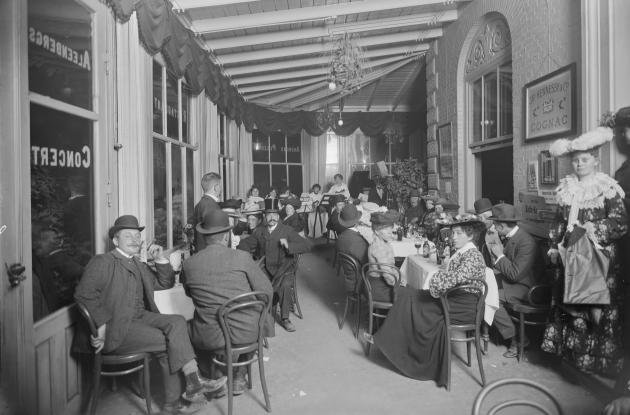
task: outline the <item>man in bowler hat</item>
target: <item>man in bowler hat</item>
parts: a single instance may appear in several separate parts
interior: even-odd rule
[[[174,286],[174,272],[169,262],[163,255],[162,247],[152,244],[148,249],[148,257],[155,262],[155,271],[138,258],[142,246],[141,231],[145,228],[138,224],[137,218],[131,215],[125,215],[118,218],[108,232],[115,248],[108,253],[97,255],[90,260],[75,291],[75,300],[87,308],[98,329],[98,337],[90,336],[91,345],[97,352],[120,354],[128,354],[140,352],[154,352],[162,369],[165,393],[165,404],[162,414],[190,413],[199,410],[206,401],[204,392],[213,392],[225,385],[226,377],[216,380],[205,379],[199,374],[185,319],[179,315],[161,315],[154,301],[154,289],[168,289]],[[192,403],[187,407],[180,402],[181,385],[179,372],[184,374],[187,388],[181,397]]]

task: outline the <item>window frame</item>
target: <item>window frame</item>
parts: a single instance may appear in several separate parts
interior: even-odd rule
[[[183,78],[177,78],[177,124],[178,135],[177,139],[168,136],[167,86],[168,71],[162,55],[156,55],[152,61],[153,65],[157,64],[162,68],[161,77],[162,123],[162,133],[154,132],[152,124],[150,147],[152,152],[154,140],[165,143],[166,149],[165,155],[166,185],[166,249],[173,248],[173,174],[171,161],[174,151],[180,151],[181,203],[182,225],[186,224],[188,219],[187,214],[188,209],[187,168],[186,151],[193,150],[193,172],[197,171],[197,158],[195,153],[199,150],[199,145],[196,141],[192,132],[193,120],[193,110],[195,97],[190,93],[188,105],[188,124],[187,128],[188,142],[183,141],[183,118],[182,114],[183,86],[187,84]],[[155,239],[155,196],[151,187],[153,201],[151,211],[153,235]],[[152,178],[154,173],[153,154],[151,154],[152,162],[151,166]],[[194,187],[191,192],[195,193]],[[150,93],[153,95],[153,88]]]
[[[253,161],[252,163],[254,167],[264,165],[268,167],[269,179],[268,186],[270,190],[273,186],[272,166],[276,165],[285,166],[285,172],[288,185],[292,192],[296,190],[292,188],[292,185],[289,179],[289,166],[300,166],[302,169],[302,181],[299,185],[302,189],[302,193],[306,191],[304,187],[304,158],[301,150],[300,152],[300,163],[292,162],[288,162],[288,135],[283,133],[284,139],[284,162],[271,162],[271,153],[270,134],[262,134],[263,137],[266,137],[267,143],[267,161],[263,162],[257,161]],[[253,141],[251,151],[253,152]],[[280,189],[275,189],[279,192],[280,192]],[[299,148],[301,149],[301,143]],[[253,160],[253,153],[252,158]]]

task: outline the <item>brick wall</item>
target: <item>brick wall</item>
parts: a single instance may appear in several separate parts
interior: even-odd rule
[[[435,170],[437,153],[435,139],[438,125],[451,121],[454,140],[454,153],[468,151],[459,131],[458,120],[463,118],[464,105],[462,96],[458,96],[458,83],[463,83],[463,70],[458,74],[460,59],[465,60],[468,52],[466,42],[470,36],[474,36],[485,15],[492,12],[500,13],[506,20],[510,30],[512,42],[513,94],[513,132],[514,200],[518,202],[518,192],[526,188],[526,162],[536,160],[540,151],[548,149],[550,140],[524,144],[522,121],[522,89],[525,84],[572,62],[577,62],[577,79],[579,85],[580,73],[580,2],[572,0],[474,0],[460,9],[460,18],[445,28],[444,35],[433,43],[427,62],[427,159],[429,185],[456,201],[460,190],[456,171],[453,179],[441,179]],[[570,167],[566,161],[560,160],[559,177],[566,175]],[[578,131],[580,131],[580,92],[578,88]],[[467,170],[466,175],[475,173]],[[456,157],[456,170],[459,168]]]

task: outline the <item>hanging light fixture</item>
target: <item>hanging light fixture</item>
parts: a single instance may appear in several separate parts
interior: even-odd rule
[[[404,141],[405,137],[401,124],[396,122],[396,117],[394,112],[392,118],[388,124],[383,132],[385,138],[387,143],[395,144],[397,143],[401,143]]]
[[[335,90],[339,89],[343,92],[356,92],[361,86],[361,82],[365,75],[365,63],[364,52],[357,42],[358,35],[345,33],[341,37],[337,38],[333,43],[330,55],[328,75],[328,86],[330,90]]]
[[[338,126],[343,126],[344,122],[343,123],[342,115],[344,103],[343,98],[339,100],[339,118],[337,122]]]

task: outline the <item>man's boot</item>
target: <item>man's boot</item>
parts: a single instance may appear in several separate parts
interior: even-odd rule
[[[206,400],[204,393],[210,393],[218,390],[227,382],[227,377],[224,376],[218,379],[214,380],[207,379],[201,376],[198,371],[196,371],[185,376],[186,384],[186,390],[182,396],[186,400],[190,402],[202,402]]]

